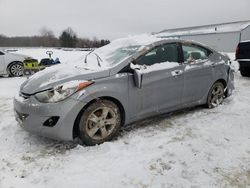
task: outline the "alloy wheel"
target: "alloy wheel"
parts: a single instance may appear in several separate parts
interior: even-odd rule
[[[224,96],[224,87],[222,83],[218,82],[219,83],[215,83],[212,88],[209,95],[208,100],[208,107],[211,108],[217,107],[219,105],[223,102]]]
[[[88,117],[87,120],[87,124],[86,131],[89,137],[90,137],[95,140],[100,140],[104,139],[110,135],[113,131],[116,125],[118,120],[117,118],[118,118],[115,112],[112,108],[108,107],[100,107],[92,112]]]
[[[9,69],[11,76],[13,76],[18,77],[23,75],[23,65],[19,63],[14,63],[16,64],[11,65]]]

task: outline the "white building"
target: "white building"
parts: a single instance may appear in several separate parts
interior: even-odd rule
[[[205,44],[211,47],[212,48],[222,52],[234,52],[240,40],[241,41],[250,40],[250,20],[248,21],[244,21],[227,23],[208,25],[192,27],[172,29],[165,30],[155,34],[158,36],[169,38],[170,37],[175,37],[183,39],[192,40]]]

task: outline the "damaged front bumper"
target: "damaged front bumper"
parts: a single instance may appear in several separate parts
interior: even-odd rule
[[[61,102],[55,103],[40,103],[36,100],[34,96],[29,96],[31,97],[25,99],[21,96],[17,95],[14,99],[14,109],[15,117],[20,126],[25,130],[32,133],[58,140],[71,141],[73,140],[73,129],[75,120],[79,112],[83,108],[83,103],[70,98]]]

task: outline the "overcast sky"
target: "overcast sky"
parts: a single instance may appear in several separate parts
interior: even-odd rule
[[[9,36],[17,36],[38,35],[42,27],[46,27],[50,29],[58,36],[62,30],[69,26],[77,33],[79,37],[91,37],[95,36],[101,38],[112,39],[124,36],[145,33],[149,33],[166,29],[181,27],[192,26],[216,23],[244,20],[250,20],[250,0],[0,0],[0,33]]]

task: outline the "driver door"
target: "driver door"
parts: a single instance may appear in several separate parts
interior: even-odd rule
[[[135,89],[130,92],[131,97],[137,97],[137,102],[140,103],[139,107],[137,115],[139,115],[143,117],[155,114],[161,112],[165,112],[176,108],[180,105],[184,84],[184,78],[183,74],[184,70],[184,65],[179,63],[179,49],[179,44],[175,43],[172,43],[159,46],[155,48],[136,60],[136,64],[141,66],[139,71],[142,75],[141,88],[139,89]]]

